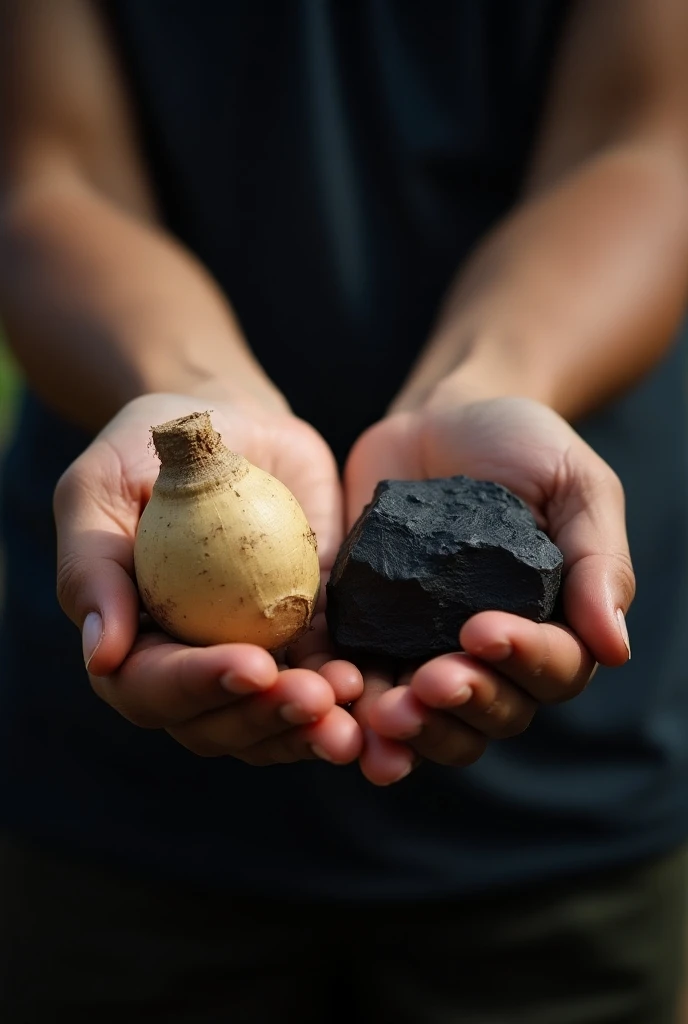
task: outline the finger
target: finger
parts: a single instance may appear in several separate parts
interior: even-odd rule
[[[442,710],[469,725],[489,739],[501,739],[520,734],[529,726],[539,705],[530,696],[507,680],[470,659],[457,655],[449,655],[429,663],[416,673],[410,686],[397,688],[382,696],[371,713],[371,724],[379,734],[392,738],[409,740],[420,735],[427,722],[429,709]],[[452,659],[461,660],[457,666],[452,664]]]
[[[556,492],[546,505],[550,535],[564,555],[563,607],[567,622],[580,637],[597,662],[610,666],[622,665],[631,656],[625,617],[635,593],[635,580],[628,547],[625,524],[624,493],[621,483],[612,470],[578,438],[585,457],[570,458],[570,471],[562,473]]]
[[[334,658],[327,654],[311,654],[299,663],[298,669],[309,669],[313,672],[317,672],[328,681],[334,690],[337,703],[349,703],[353,700],[357,700],[363,690],[363,679],[359,670],[350,662],[345,662],[340,658]]]
[[[418,736],[409,741],[418,755],[425,759],[441,765],[453,767],[467,767],[479,759],[485,751],[489,742],[486,736],[465,723],[458,720],[452,715],[439,711],[429,711],[421,732]]]
[[[283,733],[294,726],[313,723],[326,715],[334,706],[334,696],[331,688],[323,678],[316,673],[300,669],[288,669],[280,674],[276,683],[265,693],[247,698],[223,709],[209,712],[167,730],[172,737],[193,752],[203,757],[238,756],[252,746],[270,737]]]
[[[448,712],[435,710],[420,700],[410,686],[399,686],[382,695],[370,712],[370,724],[378,735],[406,740],[419,757],[447,766],[463,767],[475,762],[485,751],[487,744],[487,734],[477,730]]]
[[[192,648],[171,642],[163,634],[148,634],[140,639],[120,670],[107,677],[91,676],[91,683],[96,693],[132,723],[144,728],[165,728],[229,704],[241,696],[263,692],[275,685],[278,679],[277,666],[268,652],[249,644],[218,645],[208,648]]]
[[[461,646],[465,652],[492,665],[538,701],[545,703],[561,702],[577,695],[585,688],[595,669],[595,659],[580,639],[566,627],[553,623],[537,623],[508,613],[488,611],[475,615],[463,626],[459,638]]]
[[[319,666],[316,671],[325,678],[332,688],[335,696],[335,701],[339,704],[347,704],[358,700],[362,695],[364,686],[363,677],[359,669],[350,662],[342,660],[331,660]]]
[[[368,717],[368,724],[379,736],[400,741],[410,740],[419,735],[429,716],[429,708],[417,698],[410,686],[400,684],[384,692],[369,710]]]
[[[58,548],[57,595],[62,609],[83,632],[84,661],[95,675],[105,675],[115,670],[123,661],[138,633],[139,601],[133,578],[133,542],[139,507],[124,508],[112,495],[121,494],[121,484],[107,470],[106,460],[101,466],[92,456],[98,452],[95,447],[89,453],[89,459],[76,463],[61,479],[55,491],[54,504]]]
[[[563,592],[563,608],[566,621],[581,638],[592,654],[594,659],[602,665],[613,667],[625,664],[630,659],[631,651],[626,616],[634,591],[633,575],[630,563],[617,555],[589,555],[576,562],[566,574]]]
[[[375,667],[364,671],[364,692],[354,705],[352,711],[362,730],[363,736],[363,748],[360,758],[360,768],[365,777],[372,783],[379,786],[386,786],[399,781],[408,775],[416,765],[417,760],[412,750],[407,744],[379,735],[370,724],[372,710],[380,698],[392,688],[393,679],[390,673],[381,668]]]
[[[253,765],[265,765],[279,763],[289,763],[306,759],[320,759],[336,765],[344,765],[352,763],[360,756],[363,745],[363,737],[359,726],[350,714],[340,707],[336,706],[314,725],[291,729],[281,734],[262,741],[242,752],[241,759]]]
[[[411,773],[418,763],[418,759],[411,748],[407,744],[385,738],[379,735],[371,728],[367,728],[363,730],[364,743],[363,750],[359,760],[361,771],[368,781],[377,786],[387,786],[399,782]]]
[[[293,667],[305,668],[318,672],[326,678],[334,690],[336,703],[349,703],[361,696],[363,689],[363,679],[360,671],[353,663],[337,658],[330,640],[324,616],[322,613],[315,616],[312,629],[288,649],[288,662]]]

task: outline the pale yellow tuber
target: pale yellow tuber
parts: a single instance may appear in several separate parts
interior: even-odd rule
[[[318,595],[320,576],[315,537],[297,500],[282,483],[224,446],[207,413],[197,413],[154,427],[151,434],[162,467],[138,527],[134,550],[136,578],[141,598],[149,614],[166,631],[188,644],[207,645],[228,642],[248,642],[272,650],[286,646],[308,629]]]

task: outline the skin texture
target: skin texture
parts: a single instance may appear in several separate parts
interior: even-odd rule
[[[467,764],[479,757],[488,742],[524,729],[540,703],[569,699],[585,687],[596,662],[619,666],[629,657],[622,619],[634,595],[620,486],[613,473],[564,422],[598,406],[639,379],[667,351],[685,303],[688,274],[688,67],[684,52],[688,14],[683,0],[581,0],[566,35],[523,199],[459,270],[427,345],[385,420],[367,430],[350,455],[342,488],[325,442],[296,418],[255,361],[228,304],[203,267],[159,228],[121,74],[89,0],[4,0],[0,5],[0,39],[13,39],[0,60],[4,165],[0,214],[0,298],[17,355],[37,391],[67,418],[104,432],[65,475],[56,492],[60,599],[67,614],[82,628],[91,681],[100,696],[138,725],[165,729],[199,755],[231,754],[259,764],[314,756],[342,763],[359,757],[363,774],[378,786],[397,781],[425,756],[443,764]],[[468,473],[501,481],[523,497],[566,554],[564,597],[570,629],[486,612],[466,623],[460,638],[466,653],[432,660],[393,690],[382,667],[331,662],[321,632],[307,636],[291,653],[288,671],[258,649],[235,645],[196,650],[141,632],[131,567],[134,527],[153,480],[143,461],[149,424],[191,412],[212,398],[226,442],[281,480],[296,494],[318,536],[322,570],[326,574],[344,530],[382,477]],[[288,726],[277,709],[295,705],[307,721]],[[354,700],[353,716],[337,705]]]
[[[361,764],[372,781],[383,782],[394,752],[396,772],[414,764],[414,754],[448,765],[470,765],[484,750],[488,740],[506,738],[527,728],[540,703],[553,703],[576,696],[585,687],[596,663],[623,665],[629,654],[619,629],[618,608],[625,612],[634,596],[634,580],[625,532],[623,490],[612,471],[555,412],[529,399],[499,398],[460,404],[450,402],[390,416],[363,435],[352,452],[345,472],[349,514],[353,518],[376,480],[387,475],[418,479],[446,476],[457,472],[502,483],[526,501],[540,525],[561,549],[564,556],[564,610],[570,629],[552,623],[538,624],[501,612],[483,612],[473,617],[460,631],[462,653],[433,658],[392,690],[393,680],[379,668],[368,681],[365,699],[358,704],[357,718],[369,737]]]
[[[159,467],[147,448],[151,422],[160,423],[195,411],[195,400],[184,396],[158,395],[135,399],[121,411],[63,477],[56,490],[55,507],[58,523],[58,595],[65,611],[80,627],[94,614],[84,632],[84,654],[92,686],[99,695],[134,724],[147,728],[164,728],[182,744],[201,756],[234,755],[249,763],[260,765],[315,757],[314,745],[330,760],[346,763],[361,754],[361,733],[352,716],[337,704],[356,700],[362,690],[361,672],[349,663],[332,660],[327,650],[323,613],[317,613],[307,655],[292,669],[260,648],[244,644],[224,644],[206,648],[188,647],[156,631],[140,630],[138,598],[132,576],[134,539],[141,512],[149,498]],[[318,537],[322,570],[326,574],[341,541],[343,524],[340,489],[334,460],[318,433],[292,416],[256,412],[250,417],[218,402],[212,422],[229,446],[244,452],[249,461],[282,480],[298,499]]]
[[[0,9],[0,295],[4,325],[34,390],[69,420],[97,431],[130,399],[149,392],[177,392],[283,410],[288,405],[254,360],[227,300],[201,263],[157,224],[154,199],[135,138],[135,119],[111,48],[91,0],[1,0]]]

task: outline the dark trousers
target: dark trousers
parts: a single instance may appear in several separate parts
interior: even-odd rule
[[[259,900],[173,884],[134,875],[12,839],[0,845],[0,1021],[4,1024],[221,1024],[336,1024],[674,1024],[683,966],[684,906],[688,861],[683,851],[644,864],[595,876],[455,902],[387,906],[313,905]]]

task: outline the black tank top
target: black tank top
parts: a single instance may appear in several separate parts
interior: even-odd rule
[[[59,612],[54,599],[54,545],[49,498],[58,475],[88,441],[27,395],[19,434],[6,462],[2,525],[8,542],[8,599],[0,636],[0,780],[10,780],[0,799],[0,826],[81,845],[163,871],[269,891],[340,898],[445,895],[632,860],[682,840],[688,825],[687,549],[686,450],[683,345],[679,345],[639,388],[579,428],[624,479],[640,594],[629,619],[634,660],[620,672],[600,672],[586,693],[566,706],[541,710],[525,736],[492,745],[482,761],[462,772],[426,764],[401,784],[381,791],[364,781],[359,770],[311,763],[259,770],[232,760],[201,761],[161,734],[138,731],[95,699],[84,675],[78,633]],[[322,431],[341,461],[358,433],[382,415],[424,342],[449,281],[474,244],[517,198],[567,8],[560,0],[159,0],[112,0],[104,5],[139,117],[140,135],[167,227],[200,257],[230,297],[256,355],[297,412]],[[36,658],[36,637],[48,655]]]

